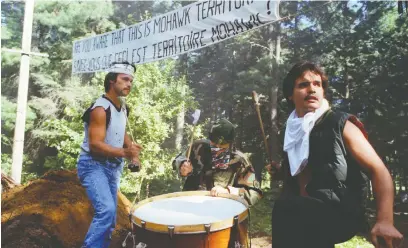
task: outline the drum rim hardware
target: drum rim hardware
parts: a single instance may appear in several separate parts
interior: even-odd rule
[[[168,227],[167,225],[168,231],[170,238],[172,238],[174,234],[175,226],[173,225],[169,225]]]

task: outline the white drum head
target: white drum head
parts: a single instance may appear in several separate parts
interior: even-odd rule
[[[165,198],[156,200],[145,204],[137,208],[132,214],[143,221],[153,223],[165,225],[195,225],[213,223],[228,219],[240,214],[246,210],[246,206],[240,202],[227,198],[207,196],[177,196],[179,197]]]

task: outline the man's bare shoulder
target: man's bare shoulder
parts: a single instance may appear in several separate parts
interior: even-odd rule
[[[90,124],[102,124],[106,125],[105,120],[106,122],[106,110],[101,106],[97,106],[99,107],[95,107],[90,113]]]

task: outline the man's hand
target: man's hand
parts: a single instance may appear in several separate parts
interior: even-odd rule
[[[381,247],[378,238],[379,237],[383,238],[385,242],[387,248],[401,247],[403,236],[393,225],[392,223],[382,222],[377,222],[374,226],[371,231],[371,236],[372,242],[376,248],[377,248]]]
[[[216,186],[212,188],[210,192],[211,196],[218,196],[218,195],[223,193],[225,194],[229,194],[229,193],[228,189],[224,188],[220,186]]]
[[[138,144],[134,143],[132,143],[129,147],[125,148],[124,149],[125,157],[132,161],[137,159],[138,160],[141,149],[142,151],[142,146]]]
[[[180,174],[182,177],[186,177],[187,176],[191,173],[193,169],[192,165],[190,161],[184,161],[180,166]]]
[[[130,162],[129,168],[132,172],[136,172],[140,171],[142,166],[138,157],[134,157],[136,158],[132,158],[132,160]]]

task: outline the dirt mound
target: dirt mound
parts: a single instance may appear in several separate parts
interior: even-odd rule
[[[32,182],[27,185],[13,188],[2,194],[1,213],[1,239],[2,247],[30,248],[41,247],[59,248],[64,247],[80,247],[82,243],[93,216],[93,209],[87,197],[85,190],[81,185],[77,177],[76,171],[71,171],[61,170],[47,173],[41,178]],[[129,230],[129,223],[128,216],[130,204],[126,197],[119,193],[118,203],[117,224],[116,228],[113,234],[111,247],[122,247],[121,244]]]

